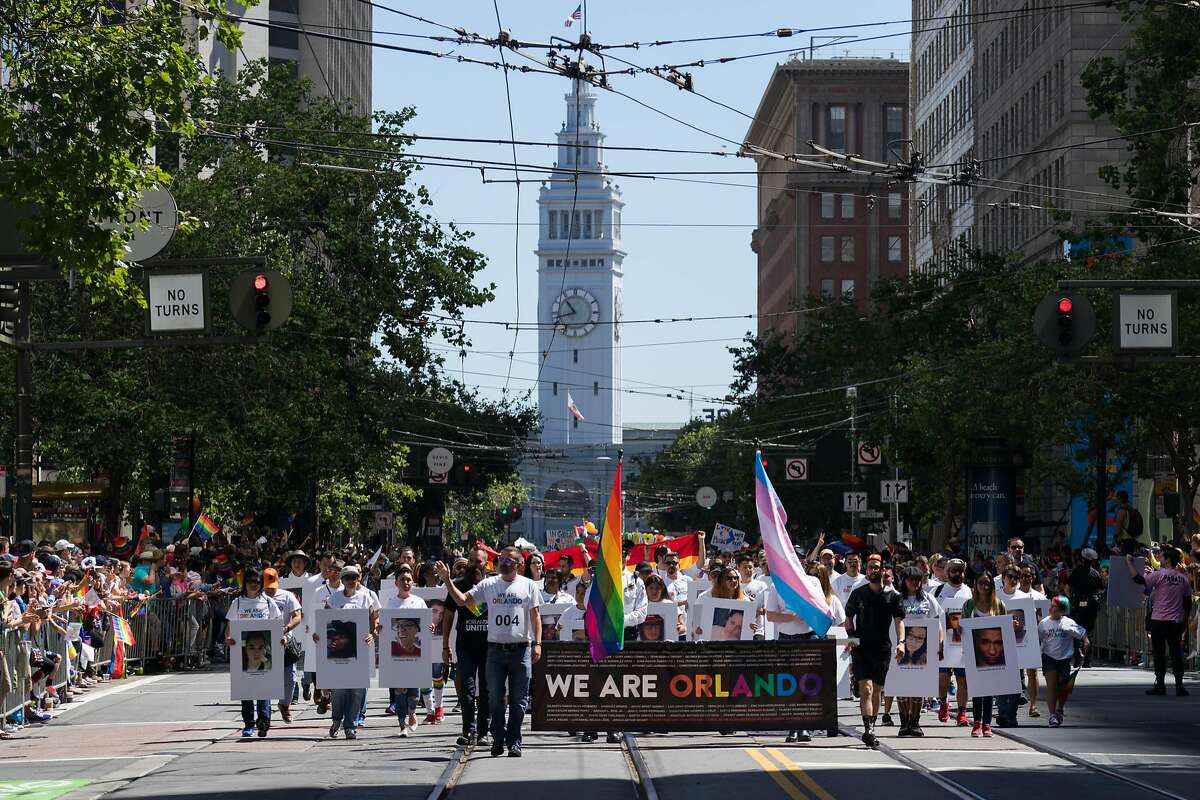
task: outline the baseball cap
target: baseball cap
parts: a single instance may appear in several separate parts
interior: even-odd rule
[[[1094,549],[1090,548],[1084,548],[1081,552],[1081,556],[1086,560],[1095,561],[1093,560],[1098,560],[1098,553]]]
[[[347,565],[341,569],[340,577],[344,579],[348,577],[360,578],[361,573],[358,567],[353,565]]]
[[[74,548],[73,544],[67,540],[61,539],[55,543],[54,548],[56,552],[64,550],[69,550]]]
[[[262,571],[263,588],[266,589],[278,588],[279,582],[278,572],[273,568],[267,568]]]
[[[647,562],[643,561],[637,563],[635,570],[637,573],[653,571],[652,565]]]

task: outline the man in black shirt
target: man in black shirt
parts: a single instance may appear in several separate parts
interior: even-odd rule
[[[896,635],[895,657],[899,659],[904,653],[904,616],[899,593],[884,588],[882,584],[883,567],[881,555],[876,554],[868,557],[866,569],[867,583],[850,593],[846,606],[846,627],[848,635],[857,642],[851,645],[852,662],[859,685],[860,708],[864,725],[863,741],[869,748],[879,744],[874,732],[875,719],[878,712],[887,671],[892,657],[889,629],[894,627]]]
[[[456,742],[461,745],[487,745],[489,706],[486,676],[486,665],[488,648],[486,608],[480,607],[477,612],[458,604],[448,594],[443,619],[443,662],[448,664],[452,661],[450,651],[451,632],[457,623],[456,655],[463,696],[459,698],[462,711],[462,734]],[[462,577],[453,583],[464,595],[486,575],[487,551],[479,546],[468,551],[468,563]]]

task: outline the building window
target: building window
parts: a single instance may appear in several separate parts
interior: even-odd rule
[[[621,211],[614,211],[613,217],[614,231],[614,238],[620,239],[621,235]]]
[[[822,193],[820,196],[820,219],[834,219],[835,197],[833,193]]]
[[[834,260],[834,236],[821,236],[821,261],[825,263],[832,263]]]
[[[577,239],[581,236],[581,212],[578,210],[574,210],[572,214],[571,234],[570,238]]]
[[[605,258],[598,259],[598,266],[603,267],[605,266],[605,260]]]
[[[276,57],[271,57],[268,59],[273,77],[278,78],[282,76],[291,79],[297,79],[299,76],[298,61],[294,59],[288,59]]]
[[[841,293],[843,298],[847,300],[853,300],[855,297],[855,281],[852,279],[843,279],[841,282]]]
[[[598,396],[599,392],[599,386],[598,382],[594,382],[593,387],[593,392],[594,396]]]
[[[602,210],[597,210],[593,212],[594,216],[594,224],[595,238],[599,239],[604,238],[603,229],[603,220],[604,218]]]
[[[548,239],[558,239],[557,222],[558,212],[553,210],[548,212]]]
[[[269,46],[273,48],[278,48],[298,50],[299,33],[297,29],[289,27],[282,27],[279,25],[273,25],[270,29],[268,34]]]
[[[833,298],[834,292],[834,279],[822,279],[820,283],[820,294],[822,299],[829,300]]]
[[[578,428],[578,424],[579,422],[578,418],[572,417],[572,427],[576,429]]]
[[[583,212],[583,227],[582,238],[587,239],[593,238],[593,213],[590,209]]]
[[[297,0],[270,0],[269,7],[271,11],[279,11],[288,13],[297,14]]]
[[[888,193],[888,218],[891,220],[897,220],[901,219],[902,209],[902,202],[901,193]]]
[[[552,392],[554,396],[558,396],[558,385],[556,381],[552,383]]]
[[[828,106],[826,148],[840,153],[845,151],[846,145],[846,121],[847,111],[846,106],[838,105]]]
[[[841,236],[840,259],[843,262],[853,262],[855,258],[854,236]]]
[[[885,161],[893,157],[889,149],[890,144],[904,138],[904,106],[889,104],[884,106],[885,128],[882,156]]]
[[[888,236],[888,261],[894,263],[898,263],[902,261],[902,250],[903,248],[901,236]]]
[[[573,352],[573,363],[578,363],[579,358],[578,357],[579,352],[578,349],[574,349]]]
[[[853,194],[847,194],[845,193],[841,195],[841,218],[846,219],[853,219],[855,212],[855,198]]]

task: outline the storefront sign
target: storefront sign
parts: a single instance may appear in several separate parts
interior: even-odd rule
[[[828,730],[837,729],[835,640],[792,641],[699,642],[677,643],[629,642],[621,652],[593,665],[585,643],[549,642],[543,645],[542,659],[533,667],[533,730],[590,731],[790,730],[799,729]]]

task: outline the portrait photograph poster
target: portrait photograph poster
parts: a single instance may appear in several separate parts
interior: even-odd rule
[[[963,618],[961,622],[963,634],[963,663],[966,673],[967,683],[972,696],[996,696],[1020,693],[1020,669],[1016,655],[1015,637],[1011,615],[1002,615],[990,617]]]
[[[940,667],[947,668],[963,668],[963,644],[961,626],[962,608],[964,604],[962,600],[955,600],[948,603],[943,609],[942,621],[943,641],[943,656],[940,662]]]
[[[425,687],[430,681],[434,656],[434,640],[429,631],[432,618],[432,609],[418,609],[384,609],[380,611],[380,636],[378,682],[379,688],[404,688]],[[436,639],[439,652],[441,638]]]
[[[412,594],[424,600],[432,613],[432,631],[435,661],[440,662],[443,648],[443,639],[442,624],[446,605],[447,591],[443,585],[442,587],[416,587],[412,588]]]
[[[1014,636],[1018,667],[1026,669],[1041,668],[1041,649],[1037,629],[1038,622],[1036,600],[1032,597],[1026,598],[1017,598],[1005,604],[1006,610],[1013,619]]]
[[[698,600],[699,595],[709,590],[712,583],[706,579],[700,579],[687,582],[687,604],[685,617],[689,640],[698,639],[704,639],[703,635],[697,636],[695,630],[701,626],[702,615],[701,608],[703,601]]]
[[[304,651],[305,663],[311,664],[315,658],[315,651],[312,635],[311,621],[317,587],[323,583],[323,579],[319,575],[306,576],[297,577],[287,576],[280,579],[280,588],[293,592],[301,603],[302,623],[292,634],[299,637]]]
[[[711,642],[730,641],[748,641],[753,639],[754,632],[751,626],[756,620],[755,612],[756,606],[753,601],[705,597],[704,606],[706,640]]]
[[[893,697],[929,697],[937,694],[939,669],[938,647],[942,624],[937,618],[923,617],[906,617],[903,621],[905,632],[905,652],[897,659],[894,626],[890,630],[892,645],[891,663],[886,676],[884,693]]]
[[[230,655],[230,700],[275,700],[283,697],[284,685],[284,660],[282,643],[284,621],[282,617],[271,619],[242,619],[230,621],[230,635],[234,642]]]
[[[847,649],[848,635],[844,627],[831,627],[825,637],[837,640],[836,660],[838,684],[837,693],[838,697],[843,699],[852,697],[849,674],[851,659],[850,651]]]
[[[351,608],[343,609],[321,608],[314,611],[315,634],[319,637],[316,647],[316,663],[317,685],[324,689],[365,688],[369,686],[374,660],[374,648],[364,640],[369,633],[370,611],[364,608]]]
[[[638,641],[664,641],[677,642],[679,637],[677,624],[678,620],[678,607],[676,603],[667,601],[651,602],[647,604],[647,621],[639,626]],[[654,638],[654,618],[658,618],[661,631],[657,638]]]
[[[543,605],[539,608],[542,631],[542,641],[559,641],[558,623],[562,613],[576,604],[572,603],[556,603]]]

